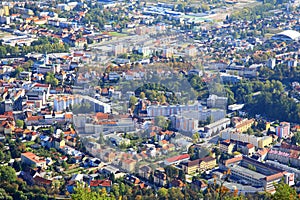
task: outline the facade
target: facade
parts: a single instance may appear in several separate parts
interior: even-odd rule
[[[281,122],[279,126],[276,127],[275,132],[276,130],[276,135],[280,138],[285,138],[289,137],[290,133],[290,123],[286,122]]]
[[[234,130],[234,129],[229,128],[220,132],[220,137],[225,140],[232,140],[249,143],[254,145],[255,147],[262,148],[270,146],[272,144],[273,140],[272,136],[266,136],[258,137],[254,135],[250,135],[241,133]]]
[[[224,140],[219,143],[219,148],[221,152],[229,154],[232,154],[235,146],[229,139],[225,140]]]
[[[210,97],[207,100],[207,107],[212,108],[222,108],[220,109],[224,108],[222,109],[226,108],[228,99],[227,97],[220,97],[216,95],[213,94],[208,96]]]
[[[230,169],[231,171],[231,176],[247,181],[250,185],[257,187],[263,187],[266,192],[273,193],[275,192],[275,188],[274,185],[281,181],[282,178],[285,178],[284,174],[288,173],[287,172],[283,170],[275,168],[269,165],[260,162],[250,158],[240,156],[242,157],[236,157],[225,161],[224,164],[226,169]]]
[[[188,132],[192,132],[193,133],[197,130],[198,126],[198,121],[197,119],[189,118],[182,116],[176,115],[172,115],[174,116],[171,116],[172,127],[180,131]]]
[[[196,103],[192,105],[177,105],[159,106],[148,106],[147,109],[147,113],[149,117],[164,116],[168,117],[169,116],[179,114],[185,111],[198,111],[202,109],[202,107],[200,104]]]
[[[253,124],[255,120],[253,119],[249,119],[245,118],[247,119],[243,119],[240,121],[234,122],[234,126],[236,130],[237,131],[241,133],[246,132]]]
[[[212,169],[216,166],[216,159],[210,156],[208,156],[203,158],[185,162],[182,163],[182,167],[183,171],[187,174],[191,174],[199,172],[202,172],[207,170]]]
[[[45,159],[38,156],[31,152],[25,152],[27,153],[22,153],[21,156],[21,162],[26,164],[30,166],[45,168],[46,166],[46,161]]]
[[[70,95],[66,96],[59,96],[54,99],[54,111],[62,111],[67,109],[68,108],[69,108],[75,104],[79,104],[81,102],[80,100],[80,96],[78,95]]]
[[[183,155],[174,156],[165,160],[164,163],[166,165],[175,165],[180,163],[181,162],[188,161],[190,158],[189,154],[181,154]]]
[[[121,165],[122,169],[126,171],[127,172],[134,172],[136,164],[136,161],[132,159],[128,159],[121,161]]]
[[[204,129],[205,132],[211,135],[215,134],[226,128],[230,123],[230,119],[226,118],[224,118],[222,119],[205,126]]]

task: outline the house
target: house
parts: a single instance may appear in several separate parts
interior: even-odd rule
[[[204,181],[200,180],[193,180],[191,184],[191,188],[195,191],[201,191],[199,190],[204,191],[207,187],[207,185]]]
[[[126,160],[122,160],[121,163],[121,168],[126,171],[128,172],[132,172],[136,169],[135,168],[137,162],[135,160],[131,159],[124,159]]]
[[[35,185],[41,186],[47,189],[49,189],[53,186],[52,184],[52,180],[49,180],[39,176],[35,176],[33,179]]]
[[[182,180],[175,179],[171,181],[170,184],[171,187],[174,187],[182,189],[185,185]]]
[[[141,181],[139,180],[140,179],[132,175],[127,175],[124,180],[125,180],[125,182],[131,185],[135,185],[135,186],[139,184]]]
[[[1,124],[1,129],[3,129],[3,133],[6,134],[12,134],[12,132],[13,132],[15,128],[12,122],[7,121],[3,121]]]
[[[56,138],[54,138],[53,141],[53,147],[58,150],[62,148],[66,145],[66,143],[64,139]]]
[[[164,170],[165,169],[159,168],[155,170],[154,175],[154,183],[159,186],[165,186],[167,183],[167,176]]]
[[[241,133],[246,132],[250,127],[251,129],[251,127],[255,121],[254,119],[243,119],[238,117],[234,117],[233,119],[232,117],[232,123],[234,126],[236,130],[237,131]]]
[[[111,189],[112,183],[112,181],[110,180],[91,180],[89,184],[90,188],[93,190],[95,190],[105,188],[106,192],[108,192],[109,193]]]
[[[21,162],[30,166],[45,168],[46,166],[46,161],[45,159],[38,156],[31,152],[25,152],[27,153],[22,153],[21,156]]]
[[[146,179],[150,179],[149,178],[153,170],[151,169],[152,168],[146,165],[143,166],[139,168],[139,172],[138,172],[141,177]]]

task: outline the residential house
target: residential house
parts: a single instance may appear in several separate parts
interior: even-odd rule
[[[149,179],[150,176],[152,172],[152,168],[146,165],[145,165],[139,168],[139,174],[142,178]]]
[[[112,183],[112,181],[110,180],[91,180],[89,184],[90,188],[93,190],[95,190],[105,188],[106,192],[108,192],[109,193],[111,189]]]
[[[161,186],[165,186],[167,183],[167,176],[164,170],[165,169],[160,168],[158,169],[156,169],[154,173],[154,183],[157,185]]]
[[[27,153],[22,153],[21,156],[21,162],[30,166],[45,168],[46,166],[46,160],[43,158],[38,156],[31,152],[25,152]]]
[[[121,163],[121,168],[126,171],[128,172],[132,172],[136,169],[135,168],[137,162],[135,160],[131,159],[124,159],[126,160],[122,160]]]

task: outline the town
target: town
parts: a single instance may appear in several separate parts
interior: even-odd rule
[[[300,199],[300,67],[299,63],[300,29],[299,1],[245,1],[241,0],[215,1],[131,1],[92,0],[20,1],[1,1],[0,8],[0,192],[2,199],[218,199]]]

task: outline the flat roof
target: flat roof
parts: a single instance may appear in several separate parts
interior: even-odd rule
[[[232,168],[231,166],[232,170],[237,171],[243,174],[247,174],[247,175],[252,177],[253,178],[260,180],[260,179],[264,179],[266,176],[262,174],[249,169],[238,165],[234,165]]]

